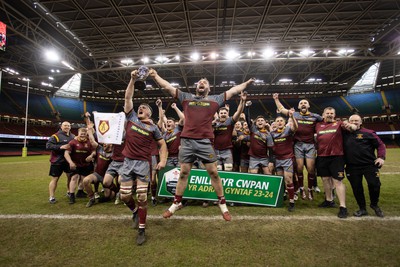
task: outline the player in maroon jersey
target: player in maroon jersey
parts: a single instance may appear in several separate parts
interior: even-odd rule
[[[298,127],[297,120],[293,117],[294,109],[290,109],[288,114],[291,119],[289,123],[286,126],[286,120],[282,116],[278,116],[275,120],[276,130],[271,132],[274,142],[275,166],[277,174],[284,177],[286,188],[288,192],[289,198],[289,204],[288,211],[294,211],[294,201],[293,166],[294,151],[293,150],[294,139],[293,136],[296,131]]]
[[[90,140],[88,139],[87,128],[79,128],[77,136],[72,140],[68,144],[68,149],[65,151],[64,156],[66,160],[69,164],[72,175],[70,185],[69,203],[74,205],[75,201],[75,190],[79,180],[90,174],[93,170],[93,160],[96,154],[96,150],[92,146]]]
[[[96,162],[94,172],[90,174],[83,179],[83,184],[88,196],[89,200],[85,207],[89,207],[88,208],[95,204],[95,193],[93,192],[91,184],[99,183],[103,183],[103,179],[106,171],[111,161],[112,149],[112,144],[98,144],[93,134],[94,132],[93,123],[88,123],[88,133],[89,139],[93,148],[96,149]]]
[[[183,111],[185,115],[185,124],[181,136],[181,148],[179,152],[179,158],[181,165],[181,169],[179,178],[173,203],[169,209],[163,213],[163,218],[170,218],[176,211],[182,207],[182,196],[187,186],[189,173],[196,159],[200,159],[203,163],[211,179],[212,184],[218,197],[218,204],[224,218],[227,222],[231,220],[231,216],[227,208],[221,180],[218,174],[216,163],[217,158],[211,142],[214,137],[212,123],[215,114],[219,107],[223,105],[224,101],[228,100],[233,96],[242,92],[249,85],[256,79],[249,79],[248,81],[233,87],[222,94],[216,95],[209,95],[210,89],[210,85],[208,80],[203,78],[198,81],[196,89],[196,94],[186,93],[174,87],[167,81],[160,77],[154,69],[150,69],[149,74],[161,87],[165,91],[180,101],[183,107]]]
[[[151,145],[154,139],[159,147],[160,161],[157,165],[158,170],[165,166],[167,157],[167,148],[164,140],[157,126],[152,123],[150,119],[152,112],[151,107],[147,104],[143,103],[138,106],[137,114],[133,109],[134,86],[137,76],[137,70],[131,71],[131,78],[126,90],[125,95],[124,111],[127,117],[125,140],[125,146],[123,152],[125,157],[123,165],[120,171],[119,182],[120,180],[120,198],[133,213],[133,219],[135,219],[135,202],[132,195],[132,188],[136,180],[136,193],[138,204],[139,227],[136,241],[138,245],[142,245],[146,241],[145,232],[147,213],[147,193],[150,180],[151,163]]]
[[[272,137],[270,133],[267,128],[267,122],[263,116],[257,116],[253,124],[252,120],[251,122],[249,108],[251,104],[251,101],[247,101],[245,111],[247,124],[249,125],[250,133],[250,146],[249,153],[250,157],[249,164],[249,173],[257,173],[261,167],[263,174],[272,174],[275,159],[274,158],[273,147],[274,145]]]
[[[316,150],[314,136],[316,123],[322,121],[322,117],[320,115],[309,112],[310,104],[306,99],[301,99],[298,105],[299,112],[295,112],[294,115],[298,123],[298,129],[296,132],[294,137],[295,141],[294,147],[297,169],[297,176],[302,198],[306,200],[307,196],[304,187],[303,176],[304,162],[306,167],[308,175],[308,197],[311,201],[313,199],[312,186],[316,185],[315,168]],[[287,115],[289,110],[284,107],[279,100],[279,96],[276,92],[273,96],[279,113]],[[316,187],[315,190],[319,190]]]
[[[316,128],[317,152],[318,156],[317,161],[317,171],[320,176],[322,176],[325,194],[325,201],[318,206],[324,208],[331,207],[335,207],[335,203],[333,200],[332,190],[334,185],[336,190],[340,205],[338,216],[340,218],[347,218],[348,214],[345,201],[346,190],[345,185],[342,181],[344,178],[344,167],[343,134],[343,130],[346,129],[352,131],[356,130],[355,125],[340,121],[335,121],[335,109],[331,107],[324,108],[323,117],[324,121],[316,124]]]
[[[221,107],[218,112],[218,117],[213,126],[215,139],[214,140],[214,145],[215,151],[217,155],[217,170],[232,171],[233,167],[233,157],[232,152],[233,146],[232,141],[234,124],[238,121],[239,117],[243,110],[245,102],[247,98],[247,92],[242,92],[240,102],[236,111],[233,116],[229,117],[229,110],[225,107]]]

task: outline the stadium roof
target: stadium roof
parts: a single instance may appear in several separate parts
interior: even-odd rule
[[[311,0],[296,1],[288,0],[193,0],[189,1],[145,0],[138,1],[116,0],[105,1],[95,0],[44,0],[38,1],[16,0],[0,2],[0,16],[7,25],[7,46],[5,52],[0,51],[0,68],[18,71],[19,75],[3,72],[3,86],[22,91],[21,86],[14,86],[15,77],[29,77],[33,86],[44,89],[44,93],[52,95],[76,73],[82,73],[81,97],[121,97],[130,77],[130,71],[141,65],[153,67],[168,81],[175,83],[185,90],[192,91],[195,83],[202,77],[207,77],[212,85],[214,94],[221,92],[231,85],[254,77],[258,79],[257,85],[250,88],[249,93],[256,95],[263,95],[274,92],[300,94],[307,91],[321,94],[348,91],[376,61],[381,63],[376,84],[378,88],[395,88],[396,82],[400,82],[400,0],[341,0],[337,1]],[[153,98],[164,95],[152,81],[148,81],[149,89],[137,95]],[[45,59],[44,54],[51,47],[61,56],[58,61],[50,62]]]

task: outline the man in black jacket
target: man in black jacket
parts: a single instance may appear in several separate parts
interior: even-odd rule
[[[59,178],[64,171],[66,174],[68,179],[67,183],[67,187],[69,186],[70,174],[69,166],[64,157],[64,152],[67,147],[69,141],[73,140],[75,136],[70,132],[71,128],[71,124],[65,120],[61,125],[61,127],[59,131],[51,136],[46,144],[46,149],[51,151],[50,161],[51,163],[49,174],[52,178],[49,184],[49,203],[54,204],[56,203],[55,192]]]
[[[379,168],[383,166],[386,154],[386,148],[384,144],[374,131],[362,127],[362,118],[358,115],[352,115],[349,119],[350,123],[355,125],[357,130],[353,132],[346,132],[344,135],[344,141],[346,168],[346,175],[350,183],[359,208],[359,210],[354,213],[354,216],[359,217],[367,215],[366,203],[362,181],[363,175],[367,181],[370,199],[370,206],[375,212],[378,217],[384,217],[384,214],[378,205],[380,190]],[[377,157],[375,154],[375,150],[377,150]]]

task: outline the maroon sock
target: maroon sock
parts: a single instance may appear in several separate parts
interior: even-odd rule
[[[219,204],[226,204],[226,200],[224,196],[218,196],[218,200]]]
[[[308,188],[311,189],[314,185],[315,174],[308,174]]]
[[[174,198],[173,203],[176,204],[182,202],[182,197],[184,196],[175,195]]]
[[[303,188],[304,186],[304,178],[303,173],[299,173],[297,174],[298,180],[298,186],[299,188]]]
[[[119,191],[114,183],[111,183],[110,187],[109,185],[109,190],[114,191],[116,193]]]
[[[289,199],[292,200],[294,199],[294,186],[292,182],[291,184],[287,184],[286,186],[287,192],[288,190]]]
[[[157,193],[157,185],[154,181],[154,183],[151,183],[151,193],[152,197],[156,198],[155,197],[157,196],[156,191]]]
[[[139,222],[139,228],[145,228],[147,213],[147,201],[140,201],[138,202],[139,210],[138,208]]]
[[[133,197],[131,197],[128,202],[125,202],[126,206],[133,212],[134,212],[136,208],[135,199],[134,201]]]

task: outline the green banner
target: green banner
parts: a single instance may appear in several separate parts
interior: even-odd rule
[[[219,171],[223,186],[226,199],[229,202],[248,204],[276,207],[281,207],[283,204],[283,195],[284,189],[282,176],[266,175],[243,173]],[[206,171],[199,169],[192,169],[188,178],[188,185],[184,193],[183,197],[187,199],[209,200],[212,201],[218,200],[216,194],[211,184],[211,180]],[[174,195],[180,172],[180,168],[173,168],[169,167],[159,172],[159,177],[163,177],[159,186],[158,196],[173,197]]]

